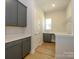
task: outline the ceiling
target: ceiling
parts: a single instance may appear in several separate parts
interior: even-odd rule
[[[43,10],[44,12],[48,12],[58,10],[65,9],[67,6],[70,0],[35,0],[37,6]],[[53,2],[55,5],[55,7],[52,7]]]

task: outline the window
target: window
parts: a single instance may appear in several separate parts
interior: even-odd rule
[[[47,18],[45,22],[45,30],[51,30],[52,21],[51,18]]]

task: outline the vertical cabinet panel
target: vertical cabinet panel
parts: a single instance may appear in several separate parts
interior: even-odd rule
[[[22,27],[26,26],[26,8],[22,3],[18,2],[18,26],[22,26]]]
[[[23,39],[23,57],[24,57],[29,53],[30,53],[31,46],[31,42],[30,37]]]
[[[17,0],[6,0],[6,16],[5,14],[6,20],[6,25],[8,26],[12,26],[25,27],[26,25],[26,7],[21,3]]]
[[[6,25],[17,25],[17,1],[15,0],[6,0]]]

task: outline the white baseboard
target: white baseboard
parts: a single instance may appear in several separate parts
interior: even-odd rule
[[[30,54],[34,54],[35,53],[35,49],[32,49],[30,53]]]
[[[36,52],[36,48],[43,44],[43,42],[39,42],[39,44],[37,46],[32,49],[31,50],[30,54],[34,54]]]

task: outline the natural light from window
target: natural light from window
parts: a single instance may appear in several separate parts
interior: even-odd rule
[[[45,29],[47,30],[51,30],[51,26],[52,22],[51,18],[47,18],[45,24]]]

